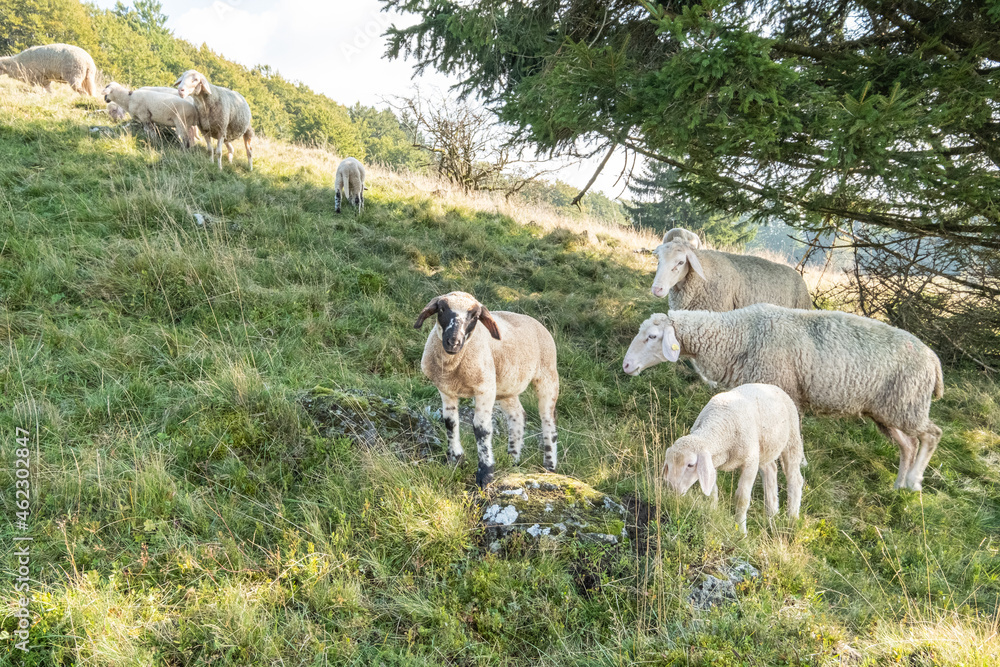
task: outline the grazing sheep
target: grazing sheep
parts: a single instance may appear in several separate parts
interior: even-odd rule
[[[696,234],[680,228],[674,228],[666,233],[661,244],[654,251],[658,258],[658,265],[651,290],[653,295],[660,297],[669,295],[670,310],[695,310],[728,311],[759,303],[770,303],[791,308],[812,309],[812,302],[803,278],[793,268],[757,257],[703,249]]]
[[[766,384],[745,384],[714,396],[701,411],[689,434],[678,439],[666,450],[663,475],[669,487],[678,494],[683,494],[698,480],[704,493],[717,498],[716,471],[741,469],[736,495],[736,512],[741,533],[746,533],[746,519],[754,481],[759,469],[763,483],[766,515],[771,519],[778,511],[777,463],[780,459],[787,483],[787,513],[792,518],[798,518],[803,482],[800,466],[805,463],[797,408],[789,396],[777,386]]]
[[[362,213],[364,201],[364,192],[365,168],[358,160],[352,157],[348,157],[343,160],[337,168],[335,182],[335,213],[341,213],[341,196],[342,190],[345,198],[355,206],[358,214]]]
[[[448,460],[456,463],[464,456],[459,437],[458,402],[460,398],[475,397],[474,431],[477,443],[478,457],[477,484],[483,488],[492,480],[494,465],[492,446],[492,415],[494,402],[498,402],[507,419],[509,440],[508,451],[517,463],[523,446],[525,413],[518,397],[531,383],[536,391],[542,425],[543,464],[547,470],[554,471],[557,463],[557,443],[555,408],[559,387],[554,339],[541,323],[528,316],[510,312],[491,312],[471,295],[463,292],[452,292],[432,299],[419,315],[414,326],[419,329],[430,315],[437,314],[436,324],[426,340],[420,368],[439,390],[443,405],[442,412],[449,442]]]
[[[107,112],[110,118],[115,122],[123,121],[127,115],[127,111],[117,104],[113,102],[109,102],[107,106]]]
[[[166,93],[147,88],[142,88],[131,91],[117,82],[110,82],[103,91],[105,101],[109,103],[108,113],[115,119],[126,111],[149,132],[153,124],[173,126],[184,147],[188,148],[194,144],[199,117],[196,105],[191,100],[183,99],[176,94]],[[112,104],[118,108],[112,110]]]
[[[901,453],[895,488],[921,489],[923,473],[943,433],[928,417],[932,398],[944,395],[942,371],[938,356],[912,334],[881,322],[841,312],[793,310],[764,303],[729,312],[681,311],[654,315],[642,324],[625,357],[622,367],[627,374],[637,375],[645,368],[684,356],[690,358],[702,379],[729,387],[755,382],[773,384],[784,390],[800,408],[807,407],[820,414],[869,416],[884,434],[897,443]]]
[[[82,95],[97,96],[96,76],[97,68],[92,57],[82,48],[67,44],[49,44],[29,48],[14,56],[0,57],[0,74],[5,74],[33,85],[41,85],[51,94],[51,82],[67,82],[73,90]]]
[[[232,162],[234,150],[231,140],[243,137],[248,162],[249,170],[253,170],[252,147],[254,132],[251,126],[252,116],[248,103],[241,94],[224,87],[211,85],[205,76],[196,70],[188,70],[174,83],[182,98],[191,97],[197,106],[200,130],[205,136],[213,161],[216,148],[212,146],[212,139],[217,140],[218,162],[220,170],[222,169],[222,147],[225,142],[230,165]]]

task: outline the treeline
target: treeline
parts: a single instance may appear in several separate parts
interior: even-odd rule
[[[178,75],[191,67],[205,73],[211,82],[240,91],[247,99],[254,114],[254,128],[258,134],[293,142],[326,147],[341,155],[354,155],[370,163],[379,163],[398,168],[418,168],[425,160],[407,134],[406,121],[392,112],[358,104],[348,108],[300,83],[292,83],[267,66],[247,68],[224,58],[205,46],[197,47],[174,36],[165,26],[167,17],[161,13],[162,5],[154,0],[138,0],[131,7],[119,2],[114,9],[105,10],[73,0],[0,0],[0,55],[12,54],[37,44],[64,42],[78,45],[88,51],[107,78],[130,86],[171,85]]]

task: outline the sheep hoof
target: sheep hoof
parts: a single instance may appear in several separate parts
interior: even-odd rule
[[[456,454],[452,452],[447,452],[447,459],[448,463],[456,466],[461,465],[464,461],[465,457],[463,453]]]
[[[480,488],[484,488],[490,484],[493,480],[494,467],[480,464],[477,470],[476,479],[476,483]]]

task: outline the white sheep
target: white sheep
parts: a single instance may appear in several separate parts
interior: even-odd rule
[[[749,255],[740,255],[701,248],[701,242],[697,235],[685,229],[675,228],[666,233],[661,244],[654,251],[658,259],[658,266],[651,289],[652,294],[658,297],[669,296],[670,310],[695,310],[728,311],[759,303],[770,303],[791,308],[812,309],[812,302],[802,276],[791,267]]]
[[[803,481],[800,466],[804,465],[804,455],[797,408],[789,396],[777,386],[766,384],[745,384],[714,396],[701,411],[689,434],[678,439],[667,449],[662,473],[669,487],[678,494],[683,494],[698,480],[705,494],[717,498],[717,470],[728,471],[741,469],[736,495],[736,512],[741,533],[746,533],[746,519],[754,481],[759,469],[763,484],[766,515],[771,519],[778,511],[777,463],[780,459],[787,483],[787,513],[793,519],[798,517]]]
[[[246,100],[240,93],[221,86],[211,85],[205,76],[196,70],[188,70],[177,79],[175,85],[182,99],[191,97],[197,106],[200,130],[205,136],[211,156],[214,162],[216,148],[212,144],[212,140],[217,140],[218,164],[222,170],[222,147],[224,142],[227,149],[228,161],[232,163],[234,149],[231,141],[242,136],[247,156],[249,169],[253,171],[252,142],[255,133],[251,126],[252,116],[250,108]]]
[[[337,168],[335,180],[335,213],[341,213],[341,196],[342,190],[345,199],[355,206],[358,214],[362,213],[364,201],[364,192],[365,168],[358,160],[352,157],[348,157],[343,160]]]
[[[471,295],[464,292],[452,292],[432,299],[416,319],[415,328],[419,329],[427,318],[436,314],[436,324],[426,340],[420,368],[439,390],[443,406],[442,413],[448,437],[448,460],[456,464],[464,456],[459,436],[458,399],[473,397],[475,401],[474,430],[478,453],[477,483],[482,488],[492,481],[494,466],[492,446],[492,412],[496,401],[507,417],[509,445],[508,450],[515,462],[519,461],[523,443],[525,413],[518,396],[532,383],[537,395],[542,427],[543,466],[553,472],[557,464],[557,440],[555,408],[559,390],[555,343],[551,335],[540,322],[528,316],[510,312],[491,312]]]
[[[924,471],[943,433],[929,418],[931,399],[943,396],[943,376],[938,356],[912,334],[878,321],[841,312],[796,310],[765,304],[758,304],[730,312],[682,311],[654,315],[642,324],[623,361],[623,370],[631,376],[664,361],[676,362],[681,355],[688,358],[705,381],[731,387],[747,383],[768,383],[782,388],[800,408],[809,408],[820,414],[869,416],[884,434],[898,444],[901,455],[895,487],[921,490]]]
[[[41,85],[51,94],[51,82],[67,82],[73,90],[82,95],[97,96],[97,86],[96,82],[97,68],[91,55],[82,48],[67,44],[49,44],[29,48],[16,55],[0,57],[0,74],[5,74],[33,85]]]
[[[142,88],[131,91],[117,82],[110,82],[103,91],[105,101],[109,103],[108,112],[113,119],[117,119],[126,111],[149,132],[153,124],[169,126],[174,127],[181,142],[187,148],[194,144],[199,117],[196,105],[190,100],[183,99],[176,94],[171,94],[148,88]]]

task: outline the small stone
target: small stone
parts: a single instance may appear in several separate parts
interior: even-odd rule
[[[693,589],[688,599],[693,606],[700,609],[707,609],[716,605],[737,600],[735,586],[731,581],[717,578],[711,575],[706,575],[705,579]]]
[[[579,533],[578,536],[581,541],[602,544],[615,545],[619,543],[618,537],[611,535],[599,533]]]
[[[755,579],[760,577],[760,571],[748,562],[741,559],[735,559],[732,564],[725,569],[724,573],[729,580],[734,584],[749,580]]]

